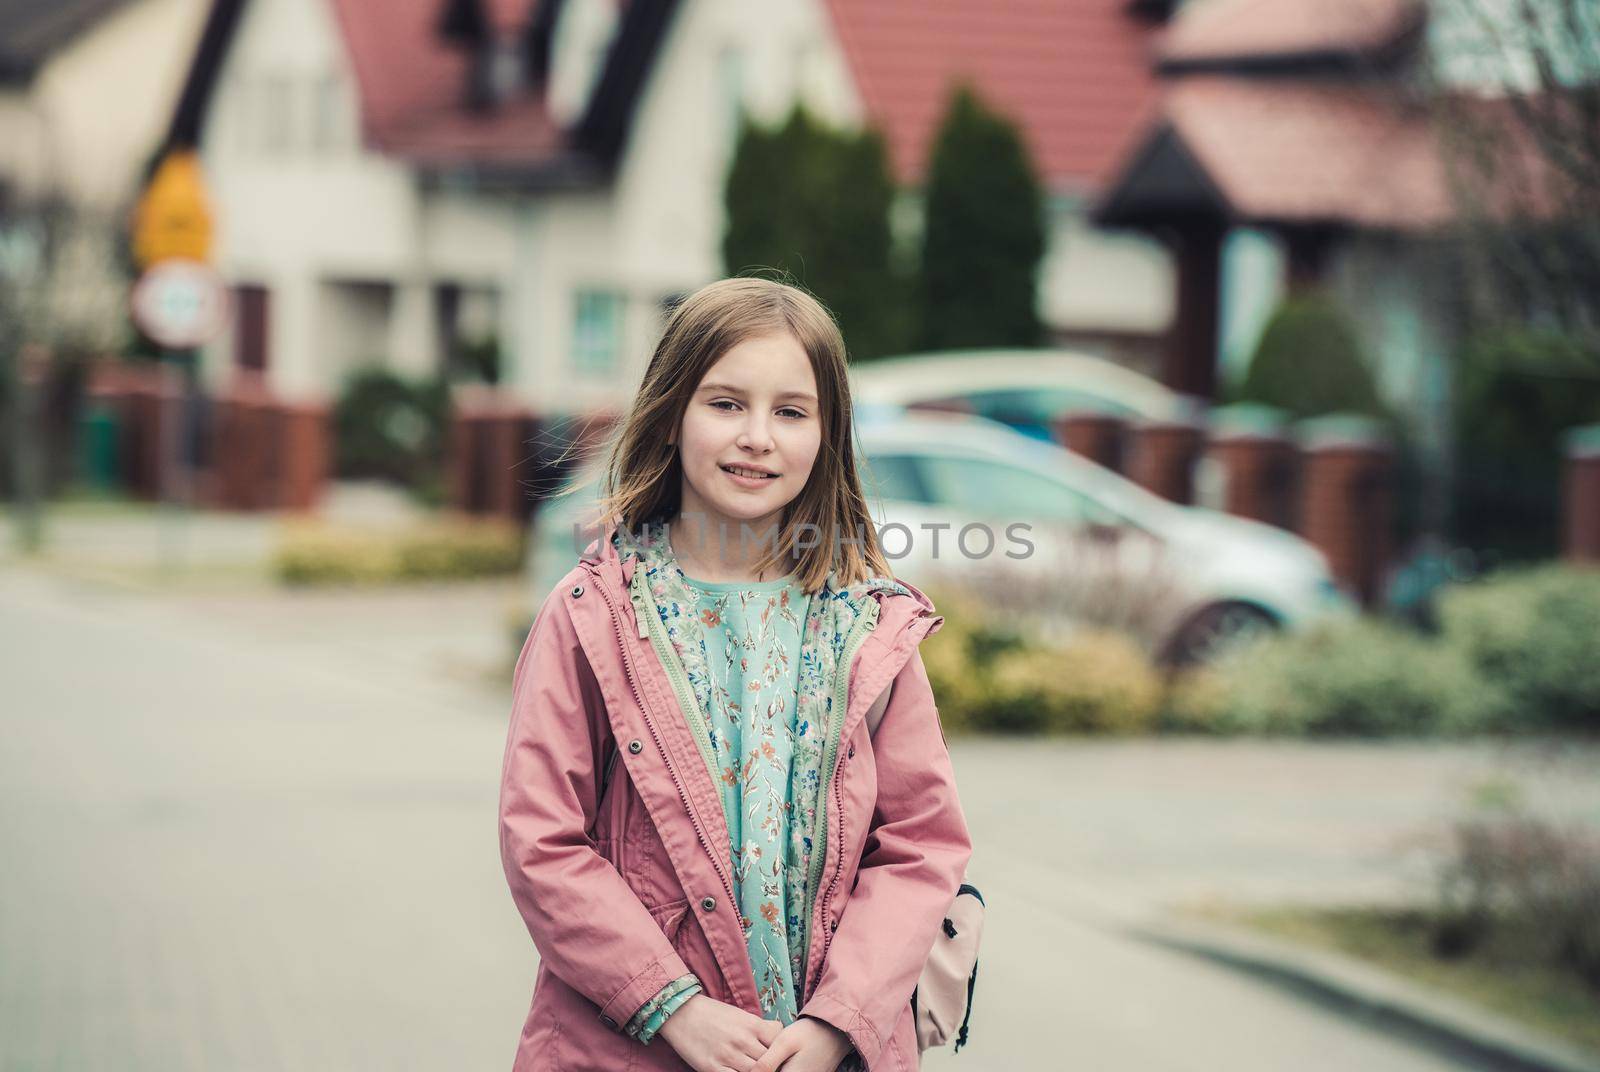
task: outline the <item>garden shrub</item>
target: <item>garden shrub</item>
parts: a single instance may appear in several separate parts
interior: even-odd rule
[[[1439,868],[1434,927],[1434,950],[1443,957],[1461,956],[1496,941],[1569,969],[1600,991],[1600,835],[1578,822],[1557,822],[1513,807],[1494,814],[1472,816],[1454,823],[1449,851]]]
[[[1162,678],[1134,639],[1108,630],[1082,630],[1063,643],[1039,643],[1026,638],[1010,620],[1000,620],[967,596],[942,591],[934,600],[946,622],[919,648],[946,728],[1014,733],[1135,732],[1151,728],[1161,708]]]
[[[1438,595],[1437,612],[1443,641],[1469,659],[1484,678],[1498,683],[1503,701],[1493,721],[1500,729],[1600,729],[1600,659],[1595,656],[1600,630],[1600,569],[1549,564],[1503,569],[1478,580],[1448,586]]]
[[[1220,731],[1266,734],[1347,735],[1418,735],[1471,733],[1485,727],[1496,707],[1495,691],[1462,652],[1397,626],[1369,619],[1326,623],[1296,634],[1271,637],[1223,656],[1213,668],[1224,680],[1225,710],[1210,712],[1211,724]]]
[[[523,557],[522,534],[517,527],[504,521],[453,518],[396,530],[331,525],[320,521],[293,522],[284,528],[273,561],[273,573],[285,584],[306,586],[376,584],[408,581],[461,579],[515,573],[521,568]]]
[[[1457,436],[1453,495],[1456,538],[1473,549],[1506,560],[1530,560],[1554,554],[1559,533],[1563,433],[1571,427],[1593,421],[1600,412],[1600,355],[1592,346],[1558,332],[1517,327],[1481,333],[1465,346],[1459,357],[1454,405],[1456,426],[1471,433]]]
[[[1284,410],[1294,418],[1313,417],[1335,412],[1359,413],[1375,417],[1389,416],[1349,318],[1332,298],[1316,293],[1286,298],[1273,313],[1262,333],[1243,380],[1231,401],[1261,402]]]
[[[988,687],[979,699],[975,714],[983,724],[1002,730],[1040,730],[1053,733],[1137,733],[1151,728],[1161,708],[1163,685],[1159,674],[1136,642],[1120,634],[1104,631],[1084,631],[1060,649],[1031,646],[1004,651],[995,658],[987,674]]]
[[[350,376],[335,407],[336,471],[340,477],[384,479],[408,487],[424,487],[443,470],[450,411],[449,385],[444,379],[410,380],[384,369],[367,369]]]

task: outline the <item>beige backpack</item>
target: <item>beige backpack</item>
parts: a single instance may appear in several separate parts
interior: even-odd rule
[[[954,1053],[966,1043],[977,971],[978,950],[984,918],[985,904],[981,894],[975,886],[963,881],[943,921],[941,929],[911,997],[919,1053],[933,1046],[947,1045],[955,1037]],[[866,718],[870,734],[875,734],[888,701],[891,684],[868,710]]]

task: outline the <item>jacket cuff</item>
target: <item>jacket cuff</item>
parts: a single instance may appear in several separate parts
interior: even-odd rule
[[[600,1011],[600,1019],[606,1027],[619,1033],[623,1032],[623,1025],[629,1021],[635,1012],[669,983],[691,973],[680,955],[674,950],[651,962],[618,991]]]
[[[881,1043],[870,1023],[862,1017],[858,1010],[828,995],[813,995],[798,1015],[808,1016],[824,1021],[846,1034],[860,1058],[863,1067],[871,1072],[881,1050]]]

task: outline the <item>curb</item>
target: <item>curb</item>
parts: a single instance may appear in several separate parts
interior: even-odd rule
[[[1546,1038],[1495,1014],[1442,995],[1350,957],[1308,948],[1227,925],[1167,918],[1125,925],[1122,932],[1138,940],[1203,958],[1261,978],[1329,1006],[1380,1029],[1417,1041],[1435,1050],[1517,1072],[1600,1072],[1600,1060],[1566,1043]]]

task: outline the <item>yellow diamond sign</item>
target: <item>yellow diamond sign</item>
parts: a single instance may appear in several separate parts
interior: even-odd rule
[[[203,262],[209,260],[212,238],[212,220],[198,155],[195,151],[186,149],[172,151],[163,159],[136,208],[133,231],[134,256],[141,267],[176,258]]]

